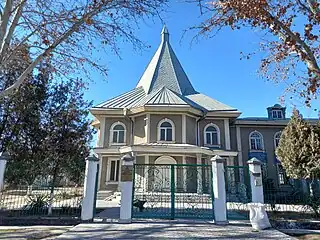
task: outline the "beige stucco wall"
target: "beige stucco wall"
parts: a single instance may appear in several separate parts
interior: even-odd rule
[[[234,126],[230,126],[230,138],[231,150],[236,151],[237,151],[237,140],[236,131],[236,127]]]
[[[131,129],[130,122],[126,119],[124,117],[122,118],[106,118],[105,122],[104,145],[106,147],[110,146],[109,145],[110,133],[110,129],[113,123],[120,121],[121,122],[126,125],[126,142],[128,145],[130,141],[130,137]]]
[[[246,163],[249,157],[249,134],[253,131],[257,130],[256,131],[260,132],[263,136],[264,148],[267,154],[268,174],[271,178],[277,179],[277,172],[274,166],[275,162],[275,153],[274,138],[274,134],[279,131],[283,130],[283,128],[282,127],[274,126],[269,127],[265,126],[251,126],[249,127],[242,127],[240,128],[241,134],[242,154],[243,162]]]
[[[136,164],[145,164],[145,156],[136,156]]]
[[[175,115],[163,114],[159,115],[155,114],[151,114],[150,117],[150,142],[157,142],[157,130],[158,124],[162,119],[167,118],[174,122],[175,126],[175,142],[177,143],[181,143],[182,141],[182,115]]]
[[[145,130],[146,130],[145,126],[146,124],[146,120],[145,122],[146,115],[142,115],[142,116],[135,117],[134,124],[133,134],[134,136],[133,138],[134,144],[145,143],[146,143],[147,139],[146,138],[146,134]]]
[[[224,124],[224,120],[222,119],[204,119],[199,122],[200,132],[200,143],[202,147],[204,144],[204,129],[208,123],[209,124],[212,123],[218,126],[220,131],[220,140],[221,148],[224,149],[225,149],[225,135]]]
[[[196,133],[197,135],[196,128],[196,119],[192,117],[186,116],[186,139],[188,144],[196,144]]]

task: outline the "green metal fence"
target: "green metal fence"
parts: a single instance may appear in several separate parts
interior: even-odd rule
[[[247,205],[251,200],[251,194],[250,179],[249,170],[248,166],[226,166],[225,169],[226,190],[227,206],[227,215],[228,219],[249,219],[249,210]]]
[[[176,219],[174,218],[210,219],[214,219],[213,210],[212,172],[210,165],[182,164],[169,165],[153,164],[135,164],[134,168],[133,195],[133,200],[132,218],[157,218]]]
[[[317,212],[320,215],[320,184],[319,180],[311,181],[307,179],[292,179],[285,175],[285,172],[276,172],[279,166],[273,165],[267,166],[265,163],[262,167],[264,198],[264,202],[267,210],[272,212],[276,212],[280,214],[285,212],[288,216],[288,211],[295,215],[308,214],[313,215]],[[312,189],[312,195],[311,193],[310,189]],[[277,173],[276,175],[273,173]]]
[[[25,185],[5,185],[4,189],[0,193],[0,220],[5,218],[16,217],[28,217],[32,216],[36,217],[49,216],[55,216],[64,217],[69,216],[76,217],[80,217],[81,211],[81,205],[83,193],[83,186],[72,185],[55,187],[52,195],[51,190],[49,186]]]

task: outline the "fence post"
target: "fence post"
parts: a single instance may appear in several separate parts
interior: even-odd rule
[[[132,207],[133,185],[133,169],[134,159],[133,153],[128,153],[121,158],[122,165],[121,172],[121,196],[120,217],[120,221],[118,222],[125,223],[131,223],[132,213]]]
[[[96,176],[98,168],[98,164],[99,160],[95,155],[93,155],[86,158],[86,164],[85,175],[84,186],[83,199],[81,213],[81,219],[86,221],[91,220],[94,218],[93,213],[95,201],[94,202],[95,196]]]
[[[5,152],[3,152],[2,154],[1,152],[0,159],[0,192],[3,188],[4,184],[4,175],[7,161],[9,160],[9,154]]]
[[[224,165],[225,159],[221,158],[221,157],[217,155],[211,158],[212,164],[212,179],[214,195],[214,209],[215,223],[219,225],[223,225],[228,224],[227,217],[226,195],[225,180]]]
[[[250,180],[252,202],[255,203],[264,203],[263,183],[262,180],[262,172],[261,168],[262,162],[256,158],[252,158],[248,161],[247,162],[249,166]]]

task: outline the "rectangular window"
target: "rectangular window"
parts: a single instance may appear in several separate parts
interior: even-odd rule
[[[218,138],[217,133],[212,133],[212,145],[218,145]]]
[[[206,144],[211,145],[212,143],[211,138],[211,134],[207,132],[206,135]]]
[[[274,109],[274,111],[272,111],[272,118],[276,119],[277,117],[277,113]]]
[[[283,119],[282,110],[272,110],[272,118],[275,119]]]
[[[278,115],[278,119],[282,119],[282,111],[278,111],[277,113]]]
[[[119,139],[118,143],[124,143],[125,142],[124,139],[124,131],[119,131],[118,135],[119,133]]]
[[[256,150],[256,146],[255,141],[254,139],[251,139],[251,148],[252,150]]]
[[[117,140],[118,136],[118,132],[114,131],[113,134],[113,138],[112,142],[115,143],[117,143],[118,138]]]
[[[172,141],[173,137],[172,139],[172,129],[168,128],[167,131],[167,137],[166,141]]]
[[[119,172],[120,164],[120,160],[111,160],[110,164],[109,175],[109,181],[114,182],[119,180]]]
[[[108,180],[112,181],[115,181],[116,180],[115,177],[116,173],[115,175],[116,171],[115,172],[116,168],[116,161],[111,161],[110,174],[110,179]]]
[[[256,139],[256,149],[258,150],[262,150],[262,146],[261,141],[260,139]]]
[[[165,141],[165,129],[161,129],[160,132],[160,139],[161,141]]]

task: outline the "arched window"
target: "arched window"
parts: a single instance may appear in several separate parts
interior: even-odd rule
[[[158,125],[158,141],[175,141],[175,129],[174,124],[170,119],[164,118],[166,119],[161,120]]]
[[[275,133],[274,138],[274,144],[275,150],[278,146],[280,141],[281,134],[280,130],[279,132]]]
[[[116,122],[111,126],[110,131],[110,144],[125,144],[126,134],[126,130],[125,125],[121,122]]]
[[[205,127],[204,134],[204,141],[205,145],[210,145],[215,146],[220,145],[220,131],[217,125],[210,123]]]
[[[263,142],[263,138],[261,133],[257,131],[253,131],[255,132],[251,132],[249,136],[250,149],[253,150],[260,150],[260,151],[264,150]]]

